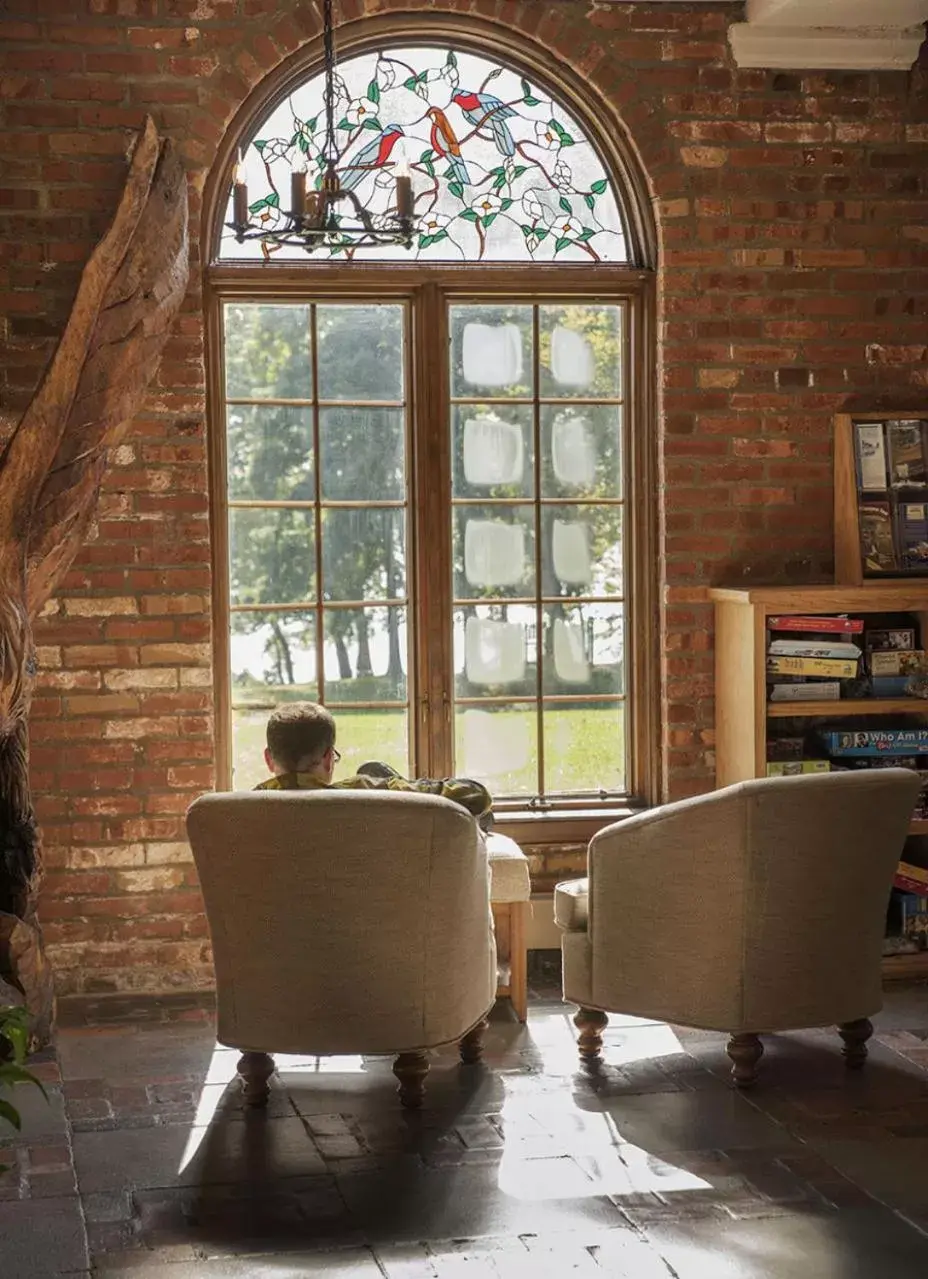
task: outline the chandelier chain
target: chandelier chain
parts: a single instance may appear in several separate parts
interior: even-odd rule
[[[326,124],[325,160],[334,165],[338,157],[336,141],[334,116],[335,108],[335,82],[336,62],[334,42],[333,0],[323,0],[323,30],[325,73],[325,102]]]

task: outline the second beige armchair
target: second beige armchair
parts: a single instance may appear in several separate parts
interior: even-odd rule
[[[920,786],[919,778],[909,770],[891,768],[751,781],[645,813],[604,829],[589,843],[587,879],[557,886],[554,911],[562,933],[564,997],[579,1004],[580,1054],[589,1063],[599,1059],[607,1012],[637,1015],[682,1025],[728,1032],[734,1079],[741,1087],[754,1082],[762,1051],[761,1033],[831,1025],[839,1025],[848,1066],[863,1065],[872,1028],[868,1017],[881,1007],[881,948],[889,892]]]

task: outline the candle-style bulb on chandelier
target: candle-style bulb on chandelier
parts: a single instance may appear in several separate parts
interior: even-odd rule
[[[332,0],[323,0],[325,142],[321,154],[320,177],[316,186],[308,188],[306,162],[299,153],[291,171],[290,209],[282,209],[283,225],[273,229],[252,223],[241,151],[232,172],[232,222],[228,224],[239,244],[247,240],[302,246],[310,253],[320,246],[334,252],[394,244],[410,249],[417,230],[415,222],[415,198],[407,159],[397,147],[393,163],[395,208],[375,221],[352,188],[360,182],[354,176],[375,165],[352,164],[353,156],[340,156],[335,127],[336,95],[336,63]],[[353,182],[346,188],[340,177],[339,168],[350,170]]]

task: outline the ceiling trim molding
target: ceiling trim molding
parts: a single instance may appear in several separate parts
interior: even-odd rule
[[[748,23],[736,23],[729,27],[729,40],[737,67],[794,70],[806,69],[869,70],[909,70],[916,60],[925,37],[925,27],[919,26],[904,29],[870,28],[789,27]]]

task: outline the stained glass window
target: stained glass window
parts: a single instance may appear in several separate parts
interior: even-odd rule
[[[412,175],[418,231],[411,250],[392,245],[358,252],[368,258],[448,261],[627,262],[628,256],[619,207],[607,170],[577,121],[548,91],[516,72],[473,53],[418,45],[347,58],[338,68],[337,135],[341,183],[353,189],[376,222],[386,222],[395,206],[395,166],[405,158]],[[308,186],[320,185],[324,136],[323,77],[319,74],[293,91],[259,126],[242,156],[252,218],[271,229],[282,226],[289,199],[291,168],[306,166]],[[220,258],[306,259],[303,248],[249,241],[239,245],[227,226],[221,239]],[[352,250],[333,249],[329,255],[343,260]]]

